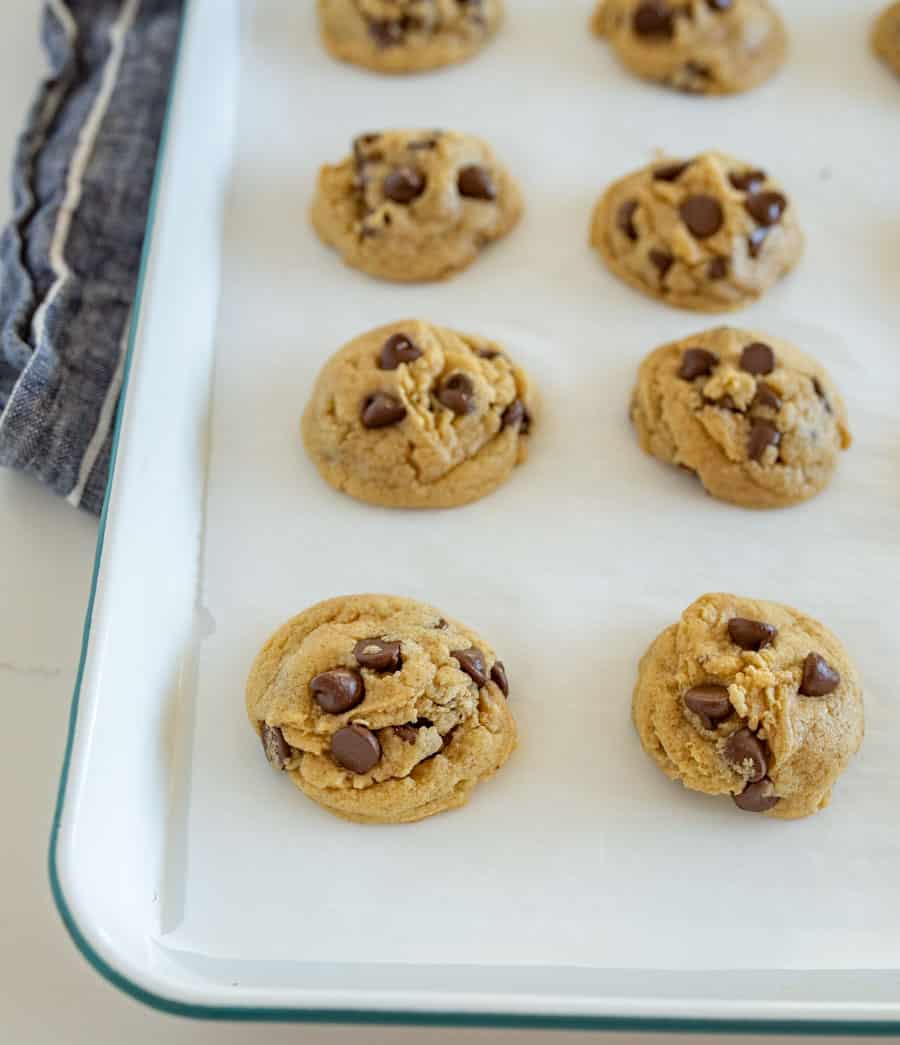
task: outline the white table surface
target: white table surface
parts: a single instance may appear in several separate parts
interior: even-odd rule
[[[0,472],[0,693],[4,707],[3,756],[0,760],[0,791],[5,840],[0,883],[0,1040],[16,1045],[129,1043],[135,1045],[165,1040],[170,1045],[237,1045],[241,1043],[388,1043],[429,1045],[530,1042],[548,1045],[571,1041],[613,1041],[622,1035],[517,1032],[202,1024],[168,1017],[146,1009],[118,992],[92,971],[71,944],[53,907],[46,874],[46,849],[78,656],[96,535],[96,520],[62,502],[29,479]],[[8,0],[0,5],[0,171],[9,171],[15,138],[43,64],[38,31],[40,0]],[[685,1036],[628,1036],[628,1042],[680,1044],[694,1039]],[[6,222],[11,206],[6,186],[0,192],[0,221]],[[703,1041],[787,1041],[791,1039],[710,1038]]]

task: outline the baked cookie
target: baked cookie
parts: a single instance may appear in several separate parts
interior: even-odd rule
[[[525,460],[535,404],[529,379],[498,344],[477,336],[457,333],[421,320],[408,320],[381,327],[356,338],[333,356],[320,373],[303,417],[302,431],[308,453],[326,482],[360,500],[389,507],[444,508],[466,504],[487,495],[507,479],[514,467]]]
[[[607,37],[625,65],[638,76],[689,93],[715,95],[746,91],[769,79],[783,63],[787,49],[787,35],[781,18],[767,0],[599,0],[592,22],[594,32]]]
[[[408,823],[465,804],[477,783],[491,776],[504,764],[516,745],[516,728],[507,703],[509,686],[506,671],[489,645],[473,631],[425,604],[397,596],[362,595],[328,599],[287,622],[269,639],[254,661],[247,684],[246,703],[249,717],[272,767],[285,772],[305,794],[336,815],[362,823]]]
[[[481,49],[497,31],[503,16],[503,0],[317,0],[321,36],[325,46],[336,58],[383,73],[402,74],[437,68],[465,60]]]
[[[347,264],[378,278],[402,282],[418,282],[442,279],[470,265],[484,245],[505,235],[516,223],[522,211],[521,191],[486,143],[470,135],[445,131],[389,131],[362,135],[354,140],[352,155],[336,165],[322,167],[311,215],[314,227],[324,242],[336,248]]]
[[[894,72],[900,75],[900,2],[891,5],[882,12],[876,22],[872,39],[874,51],[881,58],[892,68]]]
[[[642,658],[633,699],[633,717],[643,748],[669,777],[708,795],[731,795],[740,809],[786,819],[805,817],[828,806],[833,785],[862,743],[864,728],[863,696],[856,672],[839,640],[820,623],[787,606],[724,594],[707,594],[687,608],[679,621],[661,633]]]
[[[786,341],[763,334],[722,326],[655,349],[641,364],[630,410],[643,450],[661,459],[694,471],[710,495],[749,508],[778,508],[802,502],[823,490],[834,473],[840,452],[852,445],[845,405],[831,378],[820,364]]]
[[[804,240],[791,202],[781,187],[763,171],[719,152],[707,152],[688,160],[663,160],[616,181],[599,200],[593,215],[591,242],[616,276],[645,293],[675,307],[718,313],[742,307],[760,296],[792,268],[802,253]]]

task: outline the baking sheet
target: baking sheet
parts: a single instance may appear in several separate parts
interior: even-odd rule
[[[591,4],[517,0],[503,34],[482,56],[459,69],[410,79],[382,79],[333,62],[318,46],[312,4],[270,0],[245,7],[239,125],[223,247],[222,301],[216,352],[201,599],[210,627],[197,659],[185,776],[177,793],[163,911],[166,948],[247,961],[577,965],[607,969],[899,969],[900,959],[898,706],[894,667],[898,613],[900,310],[899,85],[865,50],[874,2],[796,0],[784,5],[795,43],[790,64],[775,82],[742,98],[698,101],[632,80],[585,30]],[[610,180],[653,159],[657,147],[678,156],[717,147],[772,170],[794,197],[808,237],[807,255],[793,276],[731,322],[793,339],[828,365],[847,399],[856,443],[826,494],[789,512],[751,513],[712,500],[688,477],[641,454],[625,415],[637,363],[650,348],[717,322],[654,304],[615,281],[586,244],[592,202]],[[431,602],[483,632],[507,663],[522,744],[508,766],[462,811],[404,827],[367,828],[336,821],[267,768],[243,710],[243,682],[258,645],[287,617],[324,597],[364,591],[395,592]],[[824,814],[795,824],[754,818],[668,782],[642,752],[630,722],[630,695],[642,650],[697,594],[723,589],[788,602],[821,617],[844,640],[867,690],[867,738]],[[544,401],[528,464],[488,500],[453,512],[393,512],[360,505],[325,486],[302,451],[297,424],[315,374],[330,353],[364,329],[411,315],[495,337],[532,372]],[[352,272],[315,239],[306,216],[318,166],[344,155],[356,132],[389,127],[453,127],[486,136],[521,181],[528,207],[522,226],[465,273],[445,284],[393,287]]]

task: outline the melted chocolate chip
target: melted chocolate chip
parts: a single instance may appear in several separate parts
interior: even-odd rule
[[[767,175],[765,171],[757,169],[752,169],[741,172],[732,172],[729,176],[729,180],[732,186],[739,191],[750,193],[754,193],[758,191],[767,179]]]
[[[748,456],[750,460],[759,462],[769,446],[779,447],[783,435],[771,421],[758,419],[753,422],[748,441]]]
[[[280,728],[275,726],[271,726],[263,722],[261,726],[261,741],[267,759],[275,769],[284,770],[293,753],[293,749],[286,741]]]
[[[508,699],[509,691],[509,686],[507,674],[503,662],[497,660],[492,668],[490,675],[491,680],[496,684],[501,691],[504,697]]]
[[[762,342],[753,342],[743,349],[740,359],[740,366],[742,370],[754,375],[765,375],[770,373],[775,369],[776,363],[775,353],[770,346]]]
[[[649,252],[649,259],[659,273],[660,280],[664,279],[669,270],[674,262],[672,255],[665,251],[653,247]]]
[[[616,222],[617,228],[630,240],[635,242],[638,238],[638,233],[633,221],[634,215],[639,206],[637,200],[626,200],[619,208],[616,217]]]
[[[354,723],[339,729],[333,736],[331,742],[331,753],[338,764],[356,774],[368,773],[378,762],[381,756],[381,747],[376,735],[363,725]]]
[[[399,671],[401,665],[401,645],[399,641],[388,641],[377,638],[369,638],[358,641],[354,648],[354,656],[360,667],[383,673]]]
[[[744,811],[759,813],[765,812],[773,808],[781,800],[775,793],[773,783],[767,777],[762,780],[751,783],[739,794],[733,796],[734,803]]]
[[[473,382],[466,374],[458,373],[450,376],[440,386],[436,394],[437,400],[457,415],[464,415],[473,412],[476,407]]]
[[[839,673],[830,666],[819,654],[811,653],[806,658],[803,666],[802,679],[799,692],[802,696],[811,697],[821,697],[830,694],[840,685],[841,679]]]
[[[728,623],[728,631],[730,639],[743,650],[758,651],[771,644],[777,635],[777,629],[768,623],[744,618],[734,617]]]
[[[758,382],[757,389],[752,405],[754,407],[767,407],[777,411],[781,408],[782,402],[776,391],[767,382]]]
[[[769,231],[764,227],[759,227],[751,232],[747,239],[749,253],[752,258],[758,257],[762,249]]]
[[[722,12],[729,10],[733,6],[734,0],[707,0],[707,4],[713,11]]]
[[[409,724],[404,724],[392,727],[394,732],[403,742],[410,744],[414,744],[418,736],[418,730],[415,725]]]
[[[472,165],[462,168],[459,172],[457,180],[457,188],[462,197],[480,200],[493,200],[497,197],[496,187],[489,171],[484,166]]]
[[[726,394],[717,400],[706,400],[707,403],[721,409],[737,413],[745,413],[737,404],[730,394]]]
[[[653,175],[653,180],[668,182],[675,182],[690,166],[692,161],[686,161],[668,164],[654,170]]]
[[[776,224],[780,221],[788,202],[783,194],[771,191],[750,194],[745,202],[745,208],[748,212],[761,226],[770,227]]]
[[[408,204],[423,194],[426,187],[426,179],[415,167],[403,166],[394,169],[387,174],[383,183],[383,192],[388,199],[399,204]]]
[[[521,399],[515,399],[505,410],[501,419],[501,430],[510,427],[518,427],[520,434],[524,435],[529,433],[531,419],[525,406]]]
[[[487,672],[483,653],[474,646],[466,650],[459,650],[451,651],[450,655],[458,662],[460,669],[474,681],[478,687],[482,686],[487,682],[489,677]]]
[[[395,333],[386,340],[379,354],[378,363],[379,368],[383,370],[396,370],[401,363],[411,363],[422,356],[422,351],[408,336],[402,333]]]
[[[766,745],[749,729],[745,728],[731,735],[724,744],[723,753],[727,762],[738,771],[747,774],[747,779],[752,783],[758,782],[764,778],[768,770]]]
[[[633,16],[632,25],[634,33],[641,37],[655,37],[665,39],[671,39],[674,35],[674,19],[673,14],[666,0],[645,0],[636,9]]]
[[[685,706],[700,718],[705,729],[713,729],[721,722],[726,720],[733,714],[733,708],[729,700],[727,687],[716,684],[703,684],[690,689],[684,694],[683,699]]]
[[[479,357],[487,360],[492,360],[501,356],[502,354],[499,350],[493,349],[478,349],[477,354]]]
[[[714,282],[725,278],[728,274],[730,266],[730,262],[729,258],[721,256],[717,256],[710,261],[707,268],[707,276],[709,280]]]
[[[362,676],[354,669],[339,668],[317,674],[309,683],[309,689],[312,696],[323,710],[330,714],[341,714],[359,705],[365,697],[365,690]]]
[[[718,200],[711,196],[703,194],[695,194],[686,198],[679,208],[681,218],[693,236],[698,239],[704,239],[713,235],[721,229],[724,219],[722,207]]]
[[[378,46],[382,49],[402,44],[405,34],[402,20],[382,19],[369,21],[367,26],[369,34]]]
[[[366,398],[363,402],[361,410],[361,422],[366,429],[377,429],[398,423],[406,417],[407,412],[406,408],[400,400],[388,393],[376,392]]]
[[[720,360],[714,353],[701,348],[688,348],[683,354],[680,367],[678,373],[678,377],[687,381],[692,381],[697,377],[709,375]]]

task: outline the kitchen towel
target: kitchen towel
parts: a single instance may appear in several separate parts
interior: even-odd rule
[[[32,474],[76,505],[98,514],[104,499],[145,227],[182,13],[182,0],[47,0],[43,15],[43,37],[51,68],[34,101],[16,151],[13,174],[14,216],[0,238],[0,464]]]

